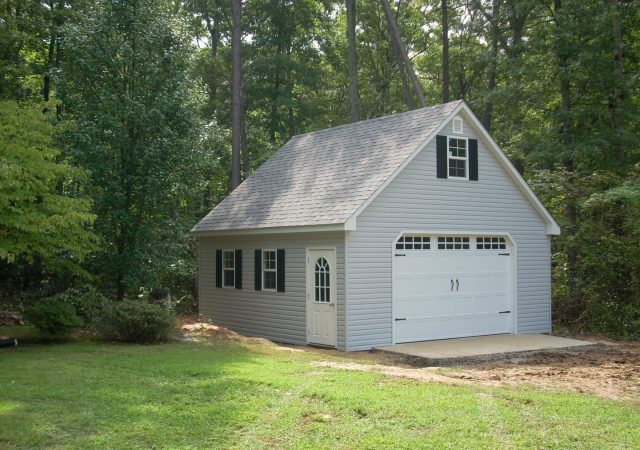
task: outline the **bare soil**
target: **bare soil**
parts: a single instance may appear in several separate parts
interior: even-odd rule
[[[181,332],[186,339],[196,339],[207,338],[269,345],[278,350],[296,352],[309,352],[330,357],[347,357],[352,361],[342,361],[334,359],[315,361],[313,365],[320,368],[329,367],[347,370],[366,371],[424,382],[434,382],[456,385],[513,386],[528,385],[535,388],[579,392],[612,399],[626,399],[640,402],[640,343],[611,341],[598,336],[577,336],[576,338],[600,344],[594,347],[550,350],[520,354],[515,353],[503,356],[497,360],[446,367],[416,367],[400,357],[383,353],[362,352],[346,353],[328,349],[277,344],[262,338],[245,337],[223,327],[208,323],[198,322],[196,316],[183,316],[178,319]]]
[[[176,317],[176,324],[180,332],[182,338],[189,340],[196,340],[201,338],[205,338],[234,341],[246,343],[252,343],[270,345],[275,345],[273,342],[267,339],[255,337],[246,337],[224,327],[210,323],[198,321],[198,317],[195,315],[184,315]]]

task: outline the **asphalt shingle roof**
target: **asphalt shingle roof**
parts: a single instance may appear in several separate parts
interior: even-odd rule
[[[291,226],[320,225],[344,223],[444,120],[458,105],[460,101],[449,103],[295,136],[288,142],[218,205],[193,228],[194,232]]]

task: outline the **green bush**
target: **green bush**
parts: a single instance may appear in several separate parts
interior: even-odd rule
[[[159,305],[140,301],[124,301],[108,305],[104,310],[101,318],[98,322],[98,328],[106,335],[125,342],[142,343],[153,343],[167,340],[174,326],[175,320],[173,314]]]
[[[75,308],[71,305],[61,301],[53,299],[47,299],[30,307],[25,312],[24,316],[33,326],[46,336],[53,337],[63,337],[68,336],[83,323],[81,319],[77,314]]]
[[[74,308],[77,314],[83,322],[83,326],[87,328],[94,326],[96,321],[101,315],[102,312],[110,302],[106,297],[94,288],[90,286],[83,286],[81,287],[74,287],[53,296],[48,299],[51,301],[68,304]]]

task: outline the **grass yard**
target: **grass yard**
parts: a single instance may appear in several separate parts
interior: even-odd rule
[[[610,400],[583,394],[521,388],[513,389],[479,386],[457,386],[408,380],[380,374],[314,366],[313,361],[339,360],[338,357],[271,346],[226,341],[173,343],[153,346],[119,345],[89,342],[0,349],[0,448],[353,448],[638,448],[640,444],[640,404],[630,400]]]

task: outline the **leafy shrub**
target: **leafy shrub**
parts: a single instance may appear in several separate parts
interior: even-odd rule
[[[64,337],[69,335],[76,329],[82,325],[82,320],[77,314],[75,308],[71,305],[55,299],[47,299],[28,308],[24,314],[27,320],[42,333],[47,336],[54,337]]]
[[[101,318],[98,323],[98,327],[105,335],[114,337],[124,342],[143,343],[153,343],[167,340],[174,326],[175,321],[173,314],[159,305],[140,301],[123,301],[108,305],[104,310]]]
[[[94,288],[90,286],[83,286],[81,287],[74,287],[53,296],[48,299],[51,301],[68,304],[73,307],[85,327],[92,327],[110,301],[102,294]]]

